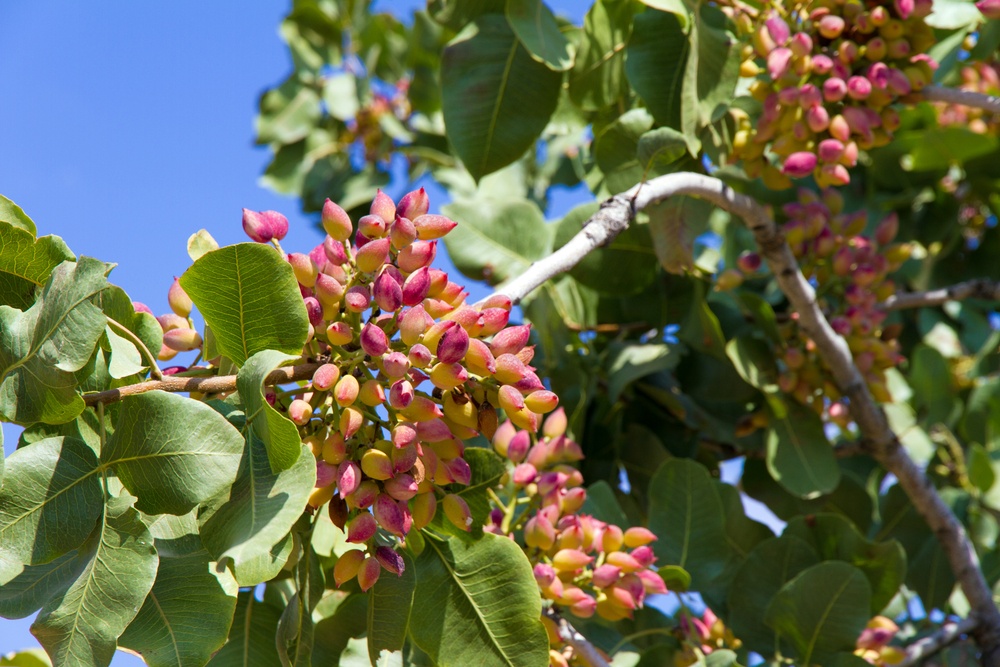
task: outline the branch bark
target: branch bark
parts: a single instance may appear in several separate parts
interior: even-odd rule
[[[589,667],[611,667],[608,662],[593,644],[592,644],[563,617],[550,607],[543,610],[545,615],[556,624],[560,638],[567,644],[572,647],[577,656]]]
[[[924,100],[943,102],[977,108],[996,113],[1000,113],[1000,97],[972,91],[968,91],[936,85],[924,87],[922,93]]]
[[[237,375],[226,376],[182,378],[176,377],[166,377],[161,380],[153,380],[106,391],[82,395],[86,405],[93,406],[102,403],[106,404],[122,400],[126,397],[156,390],[171,392],[188,392],[219,393],[236,391]],[[321,364],[317,363],[309,363],[300,365],[276,369],[265,378],[264,384],[269,386],[309,379]]]
[[[980,567],[978,557],[963,527],[922,470],[907,453],[890,427],[885,413],[872,396],[843,338],[834,332],[818,306],[814,290],[805,279],[784,237],[767,209],[751,198],[735,191],[719,179],[694,173],[675,173],[650,180],[608,200],[599,211],[570,242],[548,257],[533,264],[525,274],[497,290],[517,302],[551,277],[571,268],[589,252],[611,241],[645,207],[673,196],[688,195],[704,199],[743,219],[753,235],[779,286],[799,316],[799,324],[815,343],[819,355],[830,370],[839,389],[849,400],[850,411],[873,457],[887,470],[892,473],[939,540],[947,556],[950,566],[978,621],[972,633],[982,652],[982,663],[988,667],[1000,667],[1000,615]]]
[[[895,666],[898,667],[912,667],[921,663],[936,653],[959,640],[964,636],[971,634],[976,629],[977,620],[971,616],[956,623],[947,623],[938,631],[915,642],[906,648],[904,659]]]
[[[979,279],[956,284],[945,288],[920,292],[902,293],[891,296],[881,304],[883,310],[892,310],[936,306],[952,300],[961,300],[973,298],[994,301],[1000,301],[1000,282],[984,279]]]

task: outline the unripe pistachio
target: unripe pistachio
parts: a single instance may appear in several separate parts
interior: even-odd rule
[[[601,549],[607,554],[618,551],[624,543],[623,531],[618,526],[612,525],[608,525],[605,530],[602,536],[602,542]]]
[[[490,345],[491,350],[496,358],[504,354],[515,354],[525,346],[530,338],[530,325],[521,325],[507,328],[497,333]]]
[[[437,241],[416,241],[405,248],[401,249],[397,258],[397,264],[402,271],[406,273],[411,273],[422,267],[430,265],[436,254]]]
[[[426,214],[429,208],[429,201],[425,189],[422,187],[404,195],[400,200],[396,208],[396,214],[406,217],[412,220],[422,215]]]
[[[350,343],[353,339],[353,331],[347,322],[332,322],[327,328],[326,333],[328,342],[334,346],[342,346]]]
[[[354,408],[349,407],[342,410],[339,422],[339,430],[345,439],[349,439],[359,431],[364,422],[364,418],[361,412]]]
[[[367,592],[377,581],[382,570],[381,563],[374,557],[369,556],[364,561],[361,566],[357,575],[358,582],[360,587],[363,592]]]
[[[536,390],[528,395],[524,400],[524,405],[533,412],[540,414],[546,414],[553,411],[557,407],[559,399],[555,393],[547,390]]]
[[[376,278],[373,288],[373,297],[375,302],[382,311],[391,312],[395,311],[402,305],[403,299],[403,294],[402,289],[399,284],[389,273],[384,272]]]
[[[381,405],[385,402],[385,394],[382,386],[377,380],[369,379],[361,386],[358,397],[363,404],[370,407],[375,407]]]
[[[418,423],[441,417],[443,413],[438,405],[433,401],[423,396],[416,395],[413,399],[409,406],[399,411],[408,420]]]
[[[377,483],[371,480],[366,480],[360,483],[358,488],[345,499],[348,507],[356,509],[366,509],[371,507],[380,491]]]
[[[359,248],[355,256],[355,260],[358,270],[364,273],[375,273],[387,260],[391,241],[387,238],[381,238],[372,240]]]
[[[380,357],[388,351],[389,347],[389,341],[384,330],[369,321],[362,329],[360,336],[360,340],[361,346],[367,355],[374,358]]]
[[[781,172],[793,178],[799,178],[809,175],[817,165],[817,157],[814,153],[806,151],[794,152],[786,158]]]
[[[403,509],[398,502],[383,492],[376,498],[372,508],[375,519],[382,528],[388,532],[399,537],[404,537],[407,531],[405,526]]]
[[[392,407],[396,409],[403,409],[409,406],[413,400],[414,396],[414,390],[411,383],[403,378],[393,383],[390,389],[389,398],[389,402]]]
[[[245,232],[253,241],[260,243],[267,243],[271,241],[274,236],[272,228],[269,222],[265,219],[261,217],[260,213],[244,208],[242,210],[242,225]]]
[[[326,199],[322,208],[321,217],[321,221],[324,231],[334,240],[342,243],[348,239],[353,231],[353,226],[349,216],[344,209],[329,199]]]
[[[506,456],[515,464],[523,462],[531,445],[531,439],[529,433],[524,430],[520,430],[512,437],[507,447]]]
[[[417,344],[428,329],[434,325],[433,320],[420,304],[406,311],[400,322],[400,335],[403,343],[411,347]]]
[[[443,498],[441,503],[445,513],[446,518],[455,526],[465,531],[470,531],[473,522],[468,505],[463,498],[455,494],[447,494]]]
[[[606,562],[621,568],[622,572],[629,573],[643,569],[643,565],[636,560],[632,555],[622,551],[614,551],[606,553]]]
[[[303,300],[310,326],[314,327],[320,324],[323,320],[323,308],[319,301],[314,297],[310,296],[306,296]]]
[[[175,352],[184,352],[200,348],[202,344],[202,339],[198,332],[187,327],[187,323],[185,320],[183,328],[172,328],[163,332],[163,346]]]
[[[633,527],[628,529],[624,533],[624,544],[630,548],[645,546],[658,539],[656,535],[651,531],[643,527]]]
[[[352,405],[357,398],[360,390],[358,379],[351,375],[344,375],[336,384],[334,390],[334,398],[340,407],[346,407]]]
[[[418,238],[422,240],[431,240],[440,238],[448,234],[458,224],[444,216],[432,214],[425,214],[411,219],[416,230]]]
[[[464,362],[467,369],[472,373],[486,378],[495,372],[496,368],[495,360],[488,346],[481,341],[475,338],[469,339],[469,346],[464,358]]]
[[[553,567],[564,572],[576,571],[584,567],[593,561],[593,558],[578,549],[562,549],[553,556],[552,561]]]
[[[178,277],[174,279],[168,291],[168,303],[172,311],[181,318],[188,318],[193,308],[193,302],[180,285]]]
[[[348,310],[352,312],[358,313],[362,312],[368,308],[370,304],[370,295],[368,286],[357,285],[348,289],[345,294],[344,300]]]
[[[358,232],[370,239],[380,238],[384,236],[388,230],[388,226],[387,221],[377,215],[372,214],[361,217],[358,222]]]
[[[352,549],[343,553],[337,561],[334,567],[334,578],[337,588],[341,586],[347,581],[354,578],[358,573],[365,558],[365,552],[360,550]]]
[[[405,569],[405,563],[402,557],[397,551],[390,547],[386,546],[379,546],[376,550],[375,557],[384,569],[400,577]]]
[[[377,530],[376,519],[370,513],[362,511],[347,523],[347,541],[353,543],[364,543],[371,539],[375,534]]]
[[[438,358],[442,363],[453,364],[462,360],[469,348],[469,344],[470,340],[469,335],[461,326],[456,326],[448,329],[442,334],[436,348],[436,354]]]
[[[417,442],[417,434],[416,425],[406,422],[399,422],[393,427],[392,434],[392,441],[395,447],[400,448],[411,446]]]
[[[377,449],[374,448],[366,450],[361,459],[361,470],[369,477],[376,480],[383,481],[391,478],[394,473],[393,466],[390,457],[385,453]]]
[[[288,416],[294,423],[301,426],[309,422],[313,413],[313,408],[308,401],[300,399],[295,399],[290,404],[288,410]]]
[[[880,245],[885,246],[891,243],[895,238],[899,229],[899,219],[897,214],[893,211],[880,222],[875,231],[874,238]]]
[[[465,383],[469,378],[467,371],[461,364],[455,363],[446,363],[442,362],[437,364],[431,369],[430,376],[430,381],[437,387],[446,391],[454,389]]]
[[[437,500],[433,492],[417,494],[409,502],[409,507],[413,520],[413,527],[419,530],[427,526],[433,518],[437,509]]]
[[[549,550],[555,543],[555,528],[544,514],[537,514],[529,519],[525,525],[524,532],[524,537],[526,545],[531,548],[536,548],[545,551]]]
[[[789,70],[789,66],[793,55],[791,50],[785,47],[778,47],[769,53],[766,58],[768,71],[771,78],[775,80],[782,78]]]
[[[993,20],[1000,19],[1000,0],[980,0],[974,4],[983,15],[987,19]]]
[[[370,210],[370,214],[379,216],[385,220],[393,220],[396,215],[396,206],[390,197],[384,193],[381,189],[378,189],[371,205]]]

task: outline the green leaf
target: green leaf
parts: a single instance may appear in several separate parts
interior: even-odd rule
[[[601,293],[619,296],[637,293],[648,287],[656,278],[657,271],[655,255],[651,247],[648,228],[640,225],[631,225],[619,234],[610,245],[589,253],[568,273],[582,284]],[[597,204],[584,204],[569,211],[555,228],[554,248],[562,247],[583,229],[584,224],[598,209]]]
[[[627,82],[625,78],[625,50],[632,28],[633,8],[632,3],[613,0],[596,0],[584,18],[584,25],[573,68],[570,73],[569,88],[571,99],[585,111],[598,111],[613,104],[627,95]]]
[[[35,238],[33,224],[31,231],[10,222],[0,221],[0,247],[3,251],[0,255],[0,304],[8,305],[22,310],[29,308],[34,301],[36,289],[45,284],[54,268],[64,261],[72,261],[76,258],[60,237],[54,236],[46,236],[39,239]],[[0,197],[0,219],[3,215],[3,203],[10,201]]]
[[[364,636],[367,628],[367,607],[370,595],[357,593],[352,594],[336,591],[321,599],[314,612],[314,617],[319,619],[315,626],[313,657],[317,665],[338,664],[351,642],[352,638]],[[370,662],[367,647],[363,643],[364,667]]]
[[[216,250],[220,247],[217,242],[208,231],[204,229],[200,229],[189,237],[187,244],[187,252],[192,261],[196,261],[202,256],[212,251]]]
[[[158,560],[152,537],[135,509],[128,506],[129,498],[110,498],[105,510],[103,519],[80,550],[80,557],[86,560],[86,567],[65,593],[47,602],[30,628],[56,664],[88,666],[107,666],[114,655],[118,639],[135,616],[154,583]]]
[[[630,83],[658,124],[668,128],[681,129],[682,94],[688,54],[692,45],[684,31],[688,13],[683,8],[682,0],[673,0],[682,10],[677,13],[663,7],[664,11],[646,11],[636,15],[632,34],[629,40],[626,52],[625,72]]]
[[[701,145],[696,137],[700,129],[721,117],[735,96],[735,89],[739,76],[740,54],[740,43],[727,28],[728,19],[718,7],[701,3],[694,15],[694,21],[689,34],[690,44],[682,89],[682,102],[681,129],[689,140],[689,148],[694,154]]]
[[[572,67],[573,59],[569,42],[563,34],[554,16],[543,0],[507,0],[505,10],[507,21],[521,43],[534,59],[541,62],[554,71],[565,71]]]
[[[667,586],[668,590],[675,592],[685,592],[689,590],[691,585],[691,575],[684,568],[674,565],[664,565],[657,568],[657,574],[661,576]]]
[[[939,351],[924,344],[917,344],[910,355],[910,371],[908,379],[913,391],[913,403],[915,407],[924,409],[926,413],[922,422],[931,425],[941,422],[949,422],[957,401],[950,377],[950,367],[948,362]]]
[[[238,586],[228,571],[217,571],[210,555],[203,549],[180,557],[161,557],[154,584],[145,602],[118,642],[121,646],[138,652],[149,667],[182,667],[204,665],[225,642],[230,629],[236,605]]]
[[[256,125],[258,143],[290,144],[307,136],[312,128],[318,123],[321,114],[319,94],[309,85],[304,83],[293,75],[280,86],[269,90],[260,99],[260,112]]]
[[[110,348],[108,371],[111,377],[115,379],[120,379],[140,373],[144,370],[143,359],[138,349],[133,342],[117,334],[110,326],[105,326],[105,332]]]
[[[301,447],[301,441],[296,425],[275,409],[265,400],[263,392],[263,381],[276,368],[298,357],[294,355],[287,355],[274,350],[265,350],[252,356],[240,370],[237,375],[237,388],[244,404],[247,415],[247,423],[251,431],[265,446],[272,471],[276,473],[289,468],[298,460]]]
[[[973,3],[960,0],[939,0],[934,3],[931,15],[927,17],[926,21],[930,26],[942,30],[951,30],[983,23],[983,16]]]
[[[637,153],[639,141],[653,126],[653,117],[644,109],[633,109],[624,113],[597,133],[594,140],[594,158],[598,166],[605,176],[607,189],[614,193],[625,191],[643,179],[646,171],[646,165],[640,163]]]
[[[6,656],[0,656],[0,667],[52,667],[52,663],[42,649],[26,649]]]
[[[33,565],[44,564],[80,546],[91,532],[100,515],[102,492],[98,475],[98,463],[94,452],[83,442],[72,438],[54,437],[18,449],[7,458],[4,485],[0,491],[0,558]]]
[[[685,155],[687,151],[686,139],[683,134],[670,127],[661,127],[646,132],[640,137],[637,148],[637,158],[647,171],[657,166],[664,166],[672,164]]]
[[[481,540],[469,544],[454,538],[444,542],[427,535],[426,547],[415,563],[418,574],[410,625],[410,635],[416,645],[439,664],[515,667],[519,665],[545,665],[549,654],[547,637],[539,618],[541,611],[540,599],[530,564],[519,547],[511,539],[486,533]]]
[[[983,446],[977,443],[973,443],[969,448],[968,463],[968,469],[969,479],[983,494],[990,490],[996,481],[996,474],[992,466],[992,461],[989,454]]]
[[[447,138],[468,170],[477,180],[519,159],[534,143],[547,124],[558,103],[562,75],[536,60],[522,45],[504,17],[493,13],[477,18],[446,46],[442,54],[441,69],[442,102]]]
[[[117,323],[135,335],[154,356],[159,351],[162,345],[163,332],[161,326],[153,315],[143,312],[136,312],[131,299],[125,291],[119,287],[112,285],[100,293],[93,302],[99,307],[109,319],[115,321],[108,323],[114,328]],[[149,363],[149,358],[142,358],[143,363]],[[116,333],[123,333],[116,328]]]
[[[608,387],[608,397],[611,402],[617,401],[625,389],[636,380],[651,374],[675,368],[680,361],[681,355],[675,348],[662,343],[619,345],[609,346]]]
[[[280,663],[275,640],[279,613],[274,607],[254,599],[254,590],[240,592],[228,640],[209,662],[207,667],[274,667]]]
[[[484,280],[494,285],[524,272],[534,261],[547,255],[551,246],[551,230],[546,226],[542,213],[534,203],[523,201],[476,200],[455,202],[441,208],[444,213],[459,223],[445,239],[449,256],[462,274],[477,280]]]
[[[682,0],[639,0],[646,6],[666,12],[677,14],[685,17],[689,11]]]
[[[661,265],[668,273],[683,274],[692,270],[695,264],[693,255],[694,239],[708,229],[708,220],[712,209],[710,204],[702,200],[689,197],[680,196],[671,198],[647,208],[646,212],[649,217],[649,227],[652,238],[654,250]]]
[[[215,335],[219,349],[224,355],[241,366],[254,354],[264,350],[277,350],[291,354],[300,354],[308,333],[308,319],[303,301],[291,267],[274,248],[263,244],[241,243],[207,253],[194,263],[180,278],[181,285],[196,305]]]
[[[649,529],[660,538],[652,545],[661,565],[680,565],[690,573],[694,590],[699,590],[721,574],[732,554],[726,539],[724,514],[721,500],[706,469],[699,464],[687,459],[670,459],[663,463],[654,475],[649,485]]]
[[[405,551],[398,551],[405,563],[405,568],[399,577],[384,570],[370,592],[367,616],[367,638],[369,652],[373,666],[381,657],[383,651],[393,652],[402,650],[407,636],[417,576],[414,562]]]
[[[0,616],[10,619],[24,618],[35,612],[51,598],[64,591],[79,574],[83,564],[74,550],[42,565],[28,566],[16,566],[12,576],[0,578]]]
[[[9,199],[0,194],[0,222],[7,223],[14,227],[29,233],[34,238],[37,234],[36,224],[23,211],[19,206]]]
[[[8,420],[23,424],[40,421],[56,424],[71,421],[84,410],[85,403],[76,390],[77,382],[75,374],[90,361],[99,338],[104,330],[106,319],[101,310],[89,300],[108,286],[106,276],[111,267],[94,259],[82,258],[78,263],[64,262],[54,269],[40,296],[31,308],[23,312],[7,306],[0,306],[0,414]]]
[[[753,335],[743,335],[730,340],[726,345],[726,352],[743,379],[753,386],[765,392],[773,392],[777,391],[778,370],[771,347],[766,343]]]
[[[202,402],[167,392],[153,391],[127,397],[121,402],[120,415],[113,435],[101,453],[102,463],[113,467],[118,478],[129,492],[138,497],[135,507],[146,513],[184,515],[200,503],[207,501],[228,489],[236,478],[244,448],[243,437],[223,416]]]
[[[776,650],[776,640],[773,630],[765,624],[761,613],[785,584],[801,572],[819,563],[820,559],[810,545],[797,537],[784,536],[765,540],[754,548],[740,567],[730,585],[728,598],[729,616],[727,620],[733,631],[749,649],[767,655]]]
[[[587,487],[587,494],[580,513],[590,515],[604,522],[619,526],[624,529],[630,526],[630,522],[621,507],[610,484],[602,479]]]
[[[775,396],[769,400],[771,426],[767,438],[767,467],[773,478],[792,494],[808,499],[832,492],[838,486],[840,479],[840,470],[831,446],[826,437],[822,423],[816,413],[793,400],[783,401]]]
[[[838,514],[820,513],[808,517],[796,517],[789,522],[783,535],[797,537],[809,543],[823,560],[840,560],[851,564],[863,572],[869,582],[871,594],[871,615],[880,612],[895,596],[903,582],[907,570],[906,555],[901,545],[894,540],[875,542],[866,540],[846,518]]]
[[[861,631],[870,617],[870,588],[866,579],[859,570],[843,562],[826,562],[806,569],[782,587],[765,611],[765,621],[796,648],[801,664],[825,663],[837,651],[851,651]]]
[[[272,548],[283,540],[303,512],[315,482],[316,466],[314,457],[308,447],[301,446],[299,459],[292,467],[279,473],[273,473],[268,462],[265,447],[257,438],[252,437],[245,449],[238,476],[228,495],[219,498],[199,516],[202,539],[207,549],[220,563],[232,558],[238,583],[243,587],[263,582],[241,577],[240,566],[258,559],[278,560],[281,550],[272,553]]]
[[[898,138],[902,146],[910,148],[909,156],[902,159],[907,170],[920,171],[946,169],[954,163],[959,163],[992,153],[997,149],[1000,144],[995,137],[974,132],[965,127],[956,126],[943,128],[927,128],[918,132],[905,133]]]

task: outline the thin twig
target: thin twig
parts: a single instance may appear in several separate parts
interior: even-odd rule
[[[891,296],[880,305],[883,310],[898,310],[902,309],[937,306],[950,301],[956,301],[968,299],[980,299],[992,301],[1000,301],[1000,282],[986,279],[978,279],[960,283],[944,288],[920,292],[902,293]]]
[[[592,643],[588,640],[555,610],[550,607],[543,610],[544,614],[556,624],[560,638],[567,644],[572,647],[578,657],[589,667],[611,667],[608,662]]]
[[[533,264],[525,273],[497,290],[517,302],[550,278],[573,267],[589,252],[609,242],[631,222],[636,212],[672,196],[689,195],[704,199],[743,219],[752,233],[779,286],[799,316],[799,324],[814,342],[818,353],[831,372],[840,391],[847,398],[851,414],[874,458],[895,477],[940,542],[958,582],[979,621],[973,635],[982,652],[982,663],[988,667],[1000,667],[1000,613],[992,601],[992,592],[983,575],[976,552],[964,529],[929,479],[901,445],[880,405],[874,400],[843,338],[834,332],[817,304],[815,292],[803,275],[792,252],[768,210],[751,198],[735,191],[719,179],[693,173],[675,173],[652,179],[608,200],[571,241],[550,256]]]
[[[905,656],[901,662],[897,663],[895,667],[912,667],[919,664],[931,656],[973,632],[977,625],[976,619],[970,616],[956,623],[951,622],[944,624],[942,628],[932,634],[921,639],[906,647]]]
[[[981,93],[940,86],[934,85],[923,88],[922,95],[925,100],[943,102],[981,109],[995,113],[1000,113],[1000,97]]]
[[[162,380],[164,376],[158,366],[157,359],[139,337],[129,329],[119,322],[111,317],[107,317],[107,323],[126,335],[147,359],[150,365],[150,372],[152,376],[158,380]]]
[[[169,376],[161,380],[154,380],[100,392],[82,395],[87,406],[91,406],[101,403],[106,404],[122,400],[126,397],[156,390],[171,392],[187,392],[218,393],[236,391],[237,375],[226,375],[226,376],[181,378]],[[264,385],[271,386],[309,379],[321,364],[317,363],[308,363],[295,366],[275,369],[265,378]]]

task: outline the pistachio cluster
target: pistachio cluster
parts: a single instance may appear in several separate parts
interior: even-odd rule
[[[869,2],[858,0],[813,0],[788,4],[770,1],[759,13],[734,4],[729,10],[741,30],[752,35],[741,70],[742,76],[755,77],[749,91],[764,107],[755,127],[746,119],[734,138],[734,149],[750,177],[761,177],[770,189],[790,188],[791,179],[812,175],[821,187],[844,185],[850,181],[849,168],[855,166],[859,151],[886,144],[901,121],[892,104],[929,84],[937,64],[925,53],[934,43],[933,31],[923,20],[931,11],[931,0],[901,0]],[[776,158],[777,165],[771,163],[768,151]]]

